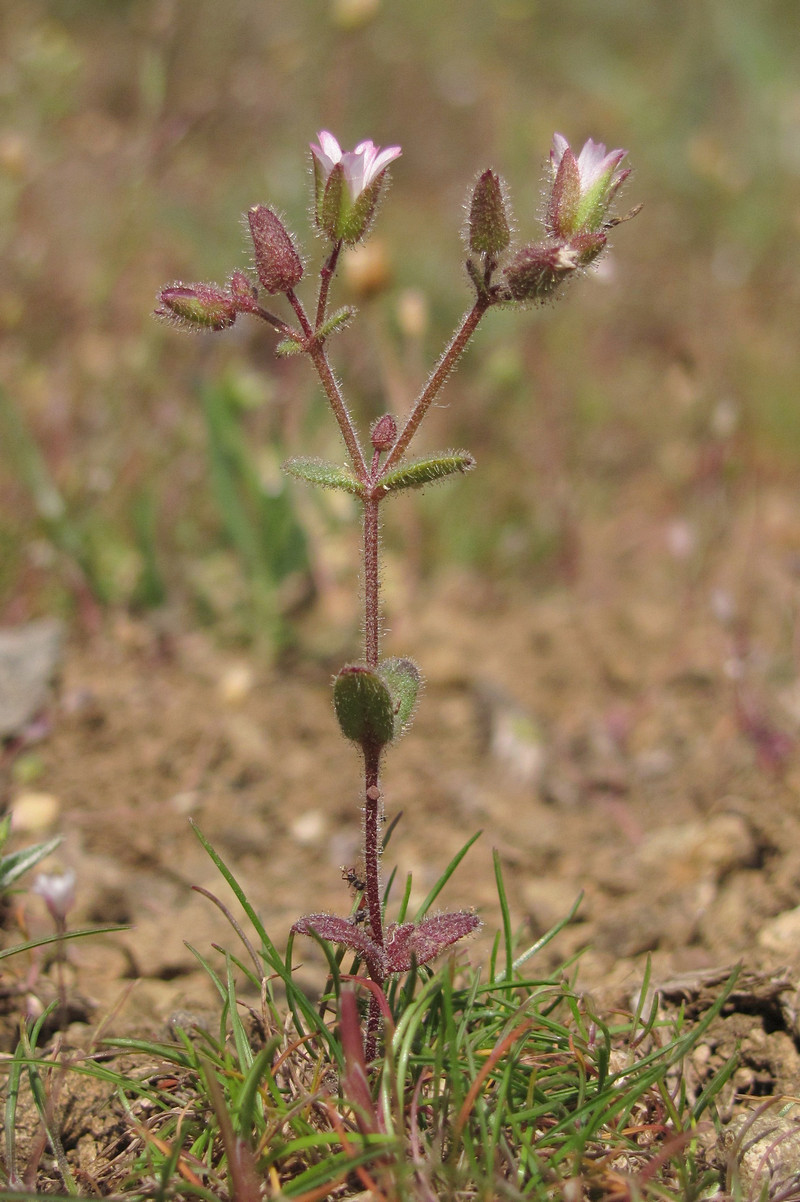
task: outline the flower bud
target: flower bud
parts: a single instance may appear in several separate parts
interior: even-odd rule
[[[602,232],[586,232],[571,239],[568,245],[568,249],[575,253],[578,265],[582,267],[588,266],[600,255],[607,245],[607,236]]]
[[[371,430],[371,440],[373,448],[377,451],[382,452],[388,451],[393,446],[397,436],[397,425],[394,417],[387,413],[377,420]]]
[[[231,295],[215,285],[199,283],[188,285],[177,283],[161,290],[158,297],[159,305],[154,314],[172,321],[186,328],[197,329],[223,330],[233,325],[237,315],[237,306]]]
[[[402,153],[400,147],[391,147],[381,150],[370,141],[361,142],[353,151],[343,152],[334,136],[326,130],[319,133],[319,145],[311,144],[315,191],[314,213],[317,224],[333,242],[342,241],[352,246],[364,238],[372,221],[388,165]]]
[[[249,210],[248,221],[255,250],[256,267],[261,284],[269,294],[288,293],[300,282],[303,274],[303,267],[291,236],[275,213],[263,205],[258,205]]]
[[[512,298],[517,301],[541,302],[550,298],[564,281],[581,265],[578,251],[572,249],[566,244],[543,244],[527,246],[518,252],[504,274]]]
[[[239,311],[252,312],[258,309],[258,290],[244,271],[238,270],[233,272],[229,280],[229,292]]]
[[[474,189],[471,202],[468,228],[469,240],[469,247],[472,252],[496,256],[501,253],[508,247],[511,237],[503,186],[499,177],[490,170],[486,170],[479,178]]]

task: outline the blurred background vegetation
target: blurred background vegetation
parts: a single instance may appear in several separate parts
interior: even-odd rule
[[[287,454],[343,455],[308,362],[276,360],[268,331],[243,319],[223,335],[186,337],[150,317],[158,287],[174,280],[221,280],[249,259],[240,216],[254,202],[279,207],[317,265],[322,247],[308,229],[308,141],[326,127],[347,147],[364,138],[404,147],[367,252],[349,256],[333,303],[355,302],[361,317],[332,347],[362,428],[386,408],[403,413],[468,301],[460,230],[469,183],[489,165],[508,181],[521,238],[538,237],[543,167],[555,129],[579,146],[587,136],[629,149],[633,172],[620,206],[646,205],[638,220],[619,229],[603,269],[553,306],[533,312],[491,314],[414,450],[464,445],[479,459],[471,478],[387,507],[388,580],[396,550],[415,582],[451,565],[548,588],[577,578],[590,520],[620,521],[629,513],[709,548],[724,535],[719,497],[746,495],[764,478],[794,480],[800,466],[800,406],[797,401],[797,314],[800,310],[800,97],[795,0],[458,0],[299,0],[28,0],[0,8],[0,224],[4,265],[0,292],[0,616],[6,623],[53,611],[89,621],[106,607],[180,613],[182,622],[215,622],[223,638],[246,639],[257,628],[280,640],[302,603],[354,571],[350,505],[285,481],[278,467]]]

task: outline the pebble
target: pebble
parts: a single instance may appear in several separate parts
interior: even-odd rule
[[[580,890],[576,885],[562,877],[552,877],[541,876],[524,880],[522,887],[523,901],[532,923],[536,935],[546,932],[569,915],[580,895]],[[576,915],[576,921],[586,920],[590,915],[590,907],[585,896]]]
[[[722,1152],[735,1155],[738,1171],[736,1183],[743,1197],[788,1197],[797,1181],[796,1173],[800,1158],[800,1117],[795,1105],[787,1112],[776,1107],[768,1109],[764,1113],[747,1115],[732,1123],[722,1135]]]
[[[800,956],[800,906],[779,914],[764,924],[757,936],[758,945],[781,961],[796,962]]]
[[[17,797],[11,807],[11,826],[13,831],[31,834],[40,834],[52,828],[59,816],[61,804],[58,798],[50,793],[35,791],[22,791]]]
[[[301,814],[290,824],[289,829],[294,839],[302,845],[311,845],[319,843],[324,837],[326,826],[325,814],[318,810],[310,810]]]
[[[734,869],[748,866],[754,862],[757,852],[756,840],[746,821],[740,815],[733,813],[721,813],[704,822],[689,822],[658,829],[646,837],[637,854],[638,868],[643,875],[654,875],[662,884],[668,882],[675,887],[705,879],[718,881]]]
[[[255,672],[250,664],[238,663],[232,665],[225,670],[218,681],[218,694],[223,703],[229,705],[236,705],[244,701],[252,691],[255,683]]]

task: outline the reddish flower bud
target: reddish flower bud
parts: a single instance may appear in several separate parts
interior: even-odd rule
[[[511,235],[502,180],[493,172],[487,169],[479,178],[474,189],[471,201],[468,229],[470,250],[476,253],[482,253],[495,256],[503,252],[510,243]]]
[[[381,452],[388,451],[393,446],[397,436],[397,424],[392,414],[385,414],[375,422],[371,430],[371,441],[374,449]]]
[[[579,252],[564,244],[536,244],[524,248],[519,251],[505,272],[505,276],[509,291],[513,300],[540,302],[550,298],[558,288],[581,264]]]
[[[252,312],[258,309],[258,290],[244,271],[238,270],[232,273],[229,282],[229,292],[239,311],[246,312]]]
[[[255,250],[256,265],[260,282],[269,294],[285,293],[293,289],[302,280],[303,266],[291,236],[275,213],[267,207],[260,205],[252,208],[247,215]]]
[[[571,251],[575,252],[579,266],[584,267],[591,263],[600,255],[607,245],[607,236],[602,232],[591,233],[587,232],[572,238],[568,244]]]
[[[215,285],[200,283],[188,285],[177,283],[162,289],[159,295],[159,305],[154,314],[172,321],[185,328],[198,329],[223,330],[233,325],[237,315],[237,306],[231,295]]]

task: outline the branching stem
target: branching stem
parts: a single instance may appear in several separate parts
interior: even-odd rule
[[[298,318],[307,342],[306,349],[314,365],[327,398],[338,424],[356,474],[363,483],[368,480],[368,471],[362,449],[339,386],[334,375],[323,345],[314,338],[314,334],[302,304],[294,292],[290,290],[286,295]],[[335,267],[334,250],[329,261]]]
[[[492,302],[488,295],[479,295],[473,307],[465,316],[449,344],[440,358],[432,374],[417,400],[405,425],[398,436],[382,467],[381,476],[397,465],[406,451],[415,433],[431,404],[438,394],[450,373],[465,350],[481,319]]]

